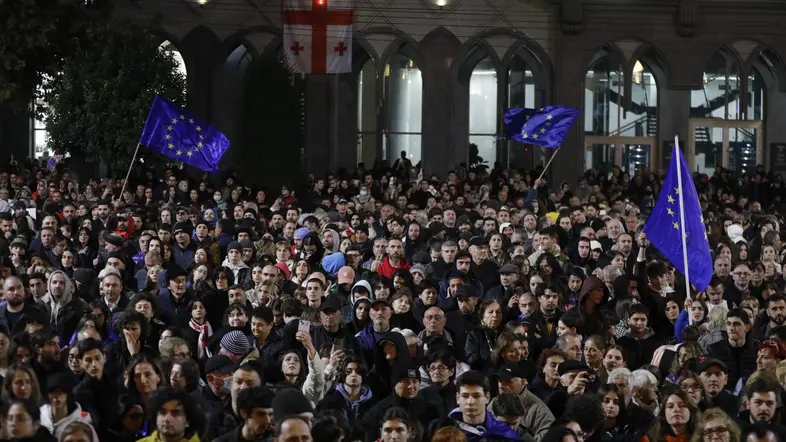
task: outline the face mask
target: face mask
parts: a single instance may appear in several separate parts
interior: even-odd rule
[[[229,378],[223,379],[223,384],[224,384],[222,388],[228,391],[231,391],[232,387],[232,377],[227,377]]]
[[[219,195],[214,195],[213,197],[214,201],[219,202],[221,200],[221,196]]]

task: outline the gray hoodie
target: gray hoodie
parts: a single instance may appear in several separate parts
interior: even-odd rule
[[[49,311],[51,325],[58,326],[58,315],[62,307],[66,305],[72,301],[74,292],[74,288],[71,280],[62,270],[55,270],[50,275],[47,281],[47,293],[41,299],[42,303]],[[59,274],[65,278],[65,288],[64,292],[59,299],[52,295],[51,285],[53,277]]]

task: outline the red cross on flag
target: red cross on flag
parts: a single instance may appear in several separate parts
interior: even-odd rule
[[[352,44],[353,10],[352,0],[284,0],[284,47],[291,65],[301,73],[330,74],[352,72]]]

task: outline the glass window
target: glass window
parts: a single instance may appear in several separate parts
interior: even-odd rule
[[[636,62],[632,71],[631,94],[631,106],[627,111],[623,108],[626,95],[622,63],[614,53],[604,53],[589,69],[585,78],[585,108],[589,117],[585,119],[585,134],[601,136],[657,136],[657,102],[658,98],[657,85],[652,71],[641,61]]]
[[[421,72],[412,59],[401,53],[397,53],[391,57],[390,61],[385,70],[385,93],[389,141],[385,158],[390,164],[398,158],[403,151],[415,166],[421,161],[422,96],[423,86]]]
[[[691,91],[691,116],[701,118],[715,118],[735,120],[742,119],[742,109],[740,109],[740,67],[734,58],[724,51],[718,51],[712,56],[703,72],[703,84],[701,89]]]
[[[469,117],[469,142],[478,146],[478,155],[491,167],[497,158],[496,148],[498,119],[497,82],[497,73],[492,61],[487,57],[480,61],[475,67],[470,78]]]

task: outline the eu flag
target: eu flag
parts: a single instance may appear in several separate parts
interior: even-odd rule
[[[504,123],[505,137],[522,143],[542,146],[546,148],[555,149],[561,146],[569,130],[575,122],[579,113],[577,109],[565,106],[552,105],[539,109],[516,108],[506,109],[504,116]]]
[[[701,209],[697,193],[692,179],[690,170],[676,142],[664,183],[657,201],[643,229],[650,241],[684,276],[685,272],[683,254],[687,252],[689,281],[699,291],[705,290],[713,274],[713,264]],[[683,200],[684,217],[680,217],[680,194]],[[680,167],[682,186],[678,186],[677,167]],[[683,249],[681,234],[685,235],[687,251]]]
[[[156,96],[148,115],[140,140],[140,144],[157,153],[208,172],[218,171],[218,163],[230,145],[229,141],[223,133],[187,112],[160,97]]]

